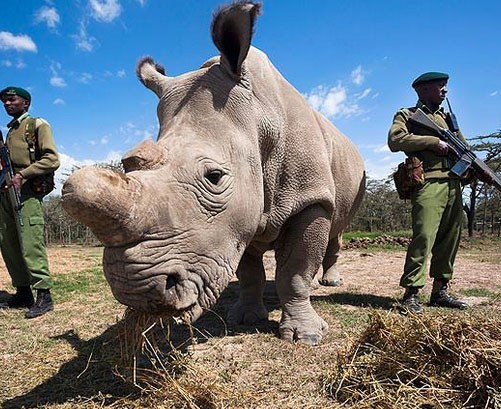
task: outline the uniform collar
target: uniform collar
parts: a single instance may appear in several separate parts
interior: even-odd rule
[[[444,108],[440,106],[436,111],[433,111],[420,100],[418,100],[416,107],[421,109],[422,110],[427,113],[436,114],[438,113],[439,114],[445,117],[445,112]]]
[[[7,126],[9,129],[15,126],[19,126],[20,123],[26,118],[30,116],[29,112],[26,112],[23,114],[18,118],[16,118],[10,121],[7,125]]]

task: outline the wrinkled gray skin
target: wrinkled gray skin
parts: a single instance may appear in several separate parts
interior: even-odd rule
[[[236,271],[240,284],[240,297],[227,316],[231,323],[252,324],[269,316],[262,300],[265,278],[262,255],[266,251],[274,248],[276,259],[276,288],[283,310],[280,326],[281,339],[315,345],[320,341],[328,326],[310,305],[310,285],[322,265],[324,273],[321,281],[327,285],[338,285],[340,279],[335,267],[340,247],[340,237],[360,203],[365,185],[363,161],[352,143],[327,120],[309,106],[305,100],[280,74],[262,52],[250,46],[254,23],[260,5],[239,3],[220,9],[212,23],[213,40],[221,54],[205,63],[200,69],[173,78],[165,76],[163,70],[148,57],[140,61],[137,68],[138,78],[159,97],[158,114],[160,128],[157,142],[145,141],[123,157],[125,174],[93,167],[84,168],[74,173],[63,186],[63,206],[74,217],[91,228],[104,245],[103,268],[116,300],[135,309],[149,313],[179,315],[186,312],[194,321],[206,309],[212,307]]]

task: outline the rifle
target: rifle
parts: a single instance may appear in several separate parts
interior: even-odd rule
[[[1,167],[0,174],[0,187],[5,184],[9,186],[14,176],[14,170],[12,166],[8,149],[4,142],[2,133],[0,130],[0,163]],[[20,211],[22,206],[21,199],[21,195],[19,190],[15,186],[11,185],[8,189],[9,199],[15,214],[16,220],[18,227],[23,225],[22,217]]]
[[[451,155],[457,161],[450,171],[460,177],[470,168],[479,173],[487,173],[492,180],[492,185],[501,191],[501,179],[480,159],[472,152],[469,148],[455,133],[448,129],[441,128],[432,120],[419,108],[409,119],[409,121],[421,126],[432,131],[448,144]],[[454,127],[457,127],[457,123],[454,116],[452,116]]]

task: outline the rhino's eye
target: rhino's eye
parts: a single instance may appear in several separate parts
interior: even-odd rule
[[[206,179],[210,181],[212,184],[217,185],[221,179],[223,175],[223,172],[220,170],[209,170],[205,175]]]

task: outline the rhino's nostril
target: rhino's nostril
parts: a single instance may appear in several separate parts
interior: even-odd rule
[[[172,275],[169,275],[166,282],[166,288],[167,290],[172,288],[176,286],[177,282],[178,281],[176,276]]]

